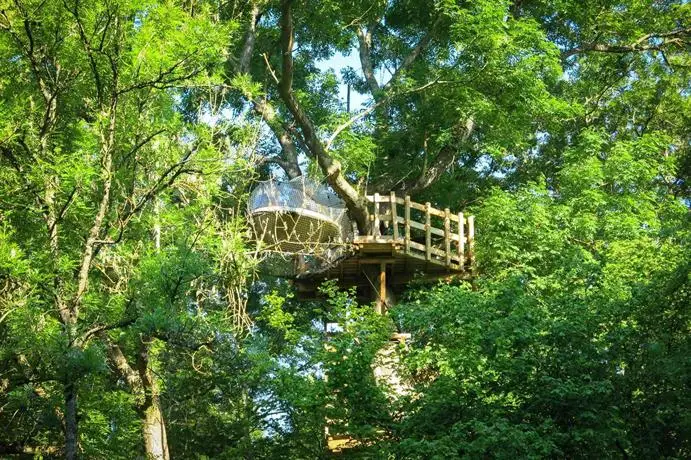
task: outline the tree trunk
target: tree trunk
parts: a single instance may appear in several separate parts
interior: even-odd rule
[[[361,234],[367,234],[370,225],[366,199],[351,185],[342,172],[340,162],[332,158],[328,153],[318,135],[315,125],[304,111],[293,93],[292,85],[293,73],[293,60],[292,55],[294,38],[291,6],[292,0],[285,0],[282,4],[282,11],[280,20],[281,30],[282,73],[279,85],[279,94],[301,129],[306,146],[319,165],[329,184],[345,203]]]
[[[166,431],[163,415],[160,404],[158,383],[155,376],[152,371],[149,351],[149,346],[152,340],[151,337],[146,336],[141,338],[140,348],[137,358],[137,365],[139,373],[139,377],[145,397],[144,402],[140,410],[142,415],[143,429],[143,434],[147,458],[158,460],[169,460],[169,454]]]
[[[169,454],[165,424],[158,396],[152,396],[151,403],[143,412],[143,423],[144,421],[143,431],[146,454],[148,459],[167,460],[170,458]]]
[[[78,456],[78,433],[77,410],[77,393],[76,388],[73,382],[65,383],[64,391],[65,405],[65,458],[69,460],[75,460]]]
[[[148,336],[140,337],[140,344],[136,359],[136,370],[128,363],[127,359],[119,346],[108,339],[107,335],[102,335],[107,345],[109,359],[122,378],[126,381],[133,395],[143,396],[143,402],[136,408],[142,423],[142,431],[146,455],[148,459],[165,460],[170,459],[165,424],[160,402],[158,383],[151,368],[151,361],[149,353],[149,347],[153,338]]]

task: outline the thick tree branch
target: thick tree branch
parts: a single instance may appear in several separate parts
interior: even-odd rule
[[[401,192],[410,195],[420,192],[434,183],[456,160],[456,156],[459,148],[466,144],[468,140],[474,131],[475,125],[473,118],[469,117],[465,121],[463,125],[459,126],[459,130],[462,130],[454,143],[444,145],[440,150],[432,163],[425,168],[414,182],[404,182],[400,188]]]
[[[104,93],[101,74],[100,74],[93,52],[92,47],[81,20],[79,12],[79,0],[75,0],[74,9],[70,9],[66,0],[62,0],[66,10],[70,12],[74,17],[82,44],[85,52],[87,56],[94,80],[97,92],[97,98],[100,106],[103,103]],[[103,33],[105,37],[108,27],[106,26]],[[103,38],[101,42],[103,44]]]
[[[135,323],[136,318],[129,318],[120,321],[116,323],[104,325],[97,325],[89,329],[82,334],[78,341],[74,342],[79,346],[86,344],[93,336],[98,335],[104,332],[109,330],[120,329],[131,325]]]
[[[441,21],[442,17],[440,15],[435,21],[429,30],[418,43],[404,59],[400,66],[395,70],[390,80],[386,83],[382,89],[386,90],[394,84],[408,68],[412,66],[424,50],[428,47],[431,42],[433,34]]]
[[[382,93],[393,86],[400,78],[405,71],[412,66],[422,53],[430,44],[434,33],[443,17],[439,16],[428,31],[394,71],[391,78],[385,85],[381,86],[376,79],[374,66],[371,58],[372,34],[375,24],[370,24],[367,29],[357,26],[355,30],[358,38],[359,46],[359,57],[363,74],[374,99],[378,102],[383,98]]]
[[[101,132],[101,141],[103,188],[97,213],[88,234],[84,248],[77,280],[78,286],[72,305],[72,310],[67,318],[62,319],[66,322],[76,322],[80,301],[87,289],[89,274],[96,244],[101,232],[106,213],[110,205],[110,196],[113,178],[112,166],[116,119],[116,113],[118,101],[117,95],[114,94],[110,104],[108,124],[105,133]]]
[[[110,340],[104,332],[99,335],[103,338],[107,348],[107,353],[110,361],[113,365],[118,374],[122,377],[134,393],[142,391],[143,385],[139,375],[129,364],[121,348],[115,343]]]
[[[380,90],[380,87],[376,79],[371,58],[372,26],[370,26],[367,30],[359,26],[356,29],[356,34],[358,38],[359,46],[359,56],[362,70],[371,93],[374,98],[376,99]]]
[[[244,43],[241,52],[239,62],[239,73],[248,73],[250,69],[251,58],[253,53],[256,40],[256,28],[260,15],[260,10],[257,2],[253,2],[250,14],[250,18],[247,33],[246,32]]]
[[[275,110],[269,104],[266,100],[258,99],[254,98],[252,102],[254,110],[261,116],[273,132],[281,146],[281,159],[275,161],[286,173],[290,179],[298,177],[302,174],[298,162],[298,155],[296,146],[290,133],[284,126],[281,120],[279,120]]]
[[[684,28],[662,33],[652,33],[644,35],[632,43],[621,45],[615,45],[600,43],[593,43],[578,47],[572,49],[564,52],[561,56],[565,59],[574,55],[590,52],[609,53],[626,53],[650,51],[662,51],[671,45],[676,45],[682,47],[689,45],[689,37],[691,34],[691,28]],[[659,40],[659,43],[650,43],[650,40]]]
[[[302,132],[307,147],[316,160],[330,185],[345,202],[352,217],[355,221],[360,232],[365,233],[369,230],[369,225],[366,201],[342,174],[340,163],[329,156],[319,138],[315,126],[300,106],[293,93],[292,88],[293,64],[292,51],[294,42],[292,13],[291,8],[292,0],[283,0],[281,7],[281,38],[282,72],[279,88],[281,97],[296,121]]]

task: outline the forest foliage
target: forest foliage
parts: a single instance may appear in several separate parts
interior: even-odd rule
[[[691,3],[679,0],[557,1],[529,0],[402,0],[390,1],[280,0],[0,0],[0,427],[0,456],[27,458],[328,458],[326,431],[349,435],[358,445],[337,455],[354,458],[687,458],[691,456],[690,140]],[[248,194],[257,180],[304,175],[326,182],[343,199],[361,232],[367,225],[363,194],[396,192],[476,216],[476,260],[471,281],[414,282],[386,317],[377,315],[369,302],[331,282],[322,286],[319,300],[300,300],[289,281],[267,275],[265,257],[253,240],[246,212]],[[371,370],[394,330],[412,334],[397,355],[409,392],[393,400]],[[339,333],[325,334],[325,323],[340,323]],[[347,105],[345,87],[363,106]],[[349,66],[327,68],[335,57]]]

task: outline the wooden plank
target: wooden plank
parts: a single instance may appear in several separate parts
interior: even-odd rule
[[[393,243],[393,239],[391,235],[381,235],[379,236],[367,235],[365,236],[359,236],[354,239],[353,244],[358,245],[365,243],[386,243],[391,244]]]
[[[367,195],[365,196],[368,202],[373,203],[379,202],[382,203],[389,203],[390,198],[388,194],[384,195],[381,195],[377,193],[373,194],[375,195]],[[398,198],[397,201],[398,203],[403,205],[404,204],[404,200],[402,198]]]
[[[474,236],[475,232],[474,229],[474,216],[468,216],[467,220],[468,222],[468,243],[469,257],[471,265],[471,270],[474,262]]]
[[[422,252],[426,252],[426,247],[425,245],[414,241],[410,241],[409,243],[409,247],[412,249],[418,250]]]
[[[445,263],[444,258],[445,260],[445,252],[441,249],[432,246],[428,248],[431,255],[438,256],[442,261],[442,263]]]
[[[426,225],[411,220],[410,224],[411,228],[413,228],[421,230],[426,231]],[[434,227],[430,227],[430,232],[434,235],[445,237],[445,233],[444,230]],[[454,241],[458,240],[456,235],[450,235],[450,238]]]
[[[391,212],[391,219],[393,226],[393,234],[394,240],[398,240],[399,238],[398,226],[397,211],[397,204],[395,192],[391,190],[390,194]]]
[[[424,224],[416,222],[417,221],[411,221],[410,220],[409,225],[412,228],[419,229],[424,231],[426,228]]]
[[[423,244],[412,241],[410,243],[410,248],[414,250],[408,254],[416,254],[416,251],[426,254],[424,255],[422,260],[427,260],[427,253],[431,254],[429,260],[432,260],[431,255],[437,256],[444,260],[445,256],[445,252],[442,250],[434,247],[428,246],[423,245]],[[443,260],[441,263],[444,264]]]
[[[431,207],[429,201],[425,205],[425,228],[426,236],[425,234],[426,256],[427,260],[431,260],[431,218],[430,209]]]
[[[366,200],[371,203],[391,203],[389,195],[381,195],[376,193],[373,195],[365,195]],[[419,210],[424,212],[426,209],[425,205],[415,202],[411,201],[410,207],[413,209]],[[445,213],[441,210],[430,206],[430,214],[441,217],[445,217]],[[405,198],[396,197],[395,199],[396,203],[401,205],[405,205]],[[455,222],[457,220],[457,216],[453,214],[450,215],[450,220]]]
[[[414,202],[411,201],[410,204],[411,209],[414,209],[419,210],[424,212],[426,209],[424,205]]]
[[[374,219],[373,226],[371,234],[375,236],[380,236],[380,211],[379,194],[375,192],[374,197]]]
[[[424,255],[411,251],[408,255],[409,257],[423,261],[426,261],[426,257]],[[419,245],[423,247],[423,251],[424,249],[424,245]]]
[[[445,256],[445,261],[448,268],[451,264],[451,255],[450,220],[450,212],[449,208],[445,208],[444,229]]]
[[[410,227],[416,229],[425,230],[425,225],[421,223],[414,221],[410,221]],[[444,236],[444,231],[440,229],[432,227],[431,231],[433,235]],[[459,237],[457,233],[452,233],[450,236],[451,241],[455,242],[459,241]],[[397,218],[399,223],[405,223],[405,219],[400,216]]]
[[[441,217],[444,217],[444,212],[435,208],[431,207],[431,203],[426,203],[423,205],[415,202],[411,202],[411,208],[414,209],[425,212],[426,214],[429,209],[430,214]]]
[[[429,211],[431,215],[433,215],[444,218],[445,216],[445,215],[444,211],[436,209],[432,207],[430,207]]]
[[[430,263],[437,265],[440,267],[446,268],[445,262],[441,259],[432,258],[429,260],[427,260],[426,256],[415,252],[411,252],[407,256],[415,259],[426,262],[423,266],[427,266]],[[433,250],[439,253],[439,254],[443,255],[443,252],[437,249]]]
[[[410,204],[411,206],[410,196],[406,195],[405,197],[404,210],[404,233],[405,231],[404,239],[405,251],[407,254],[410,250],[409,244],[411,237],[410,232],[411,228],[410,223],[411,219],[410,218]]]
[[[464,237],[464,216],[462,212],[458,214],[458,238],[457,242],[458,246],[458,255],[460,267],[462,269],[464,265],[464,248],[465,244]]]
[[[381,258],[383,257],[374,257],[372,258],[362,258],[359,262],[363,265],[382,264],[386,263],[387,264],[392,264],[396,262],[396,258],[387,257]]]
[[[392,220],[392,219],[391,215],[387,213],[388,214],[381,214],[379,217],[380,222],[391,222]],[[370,220],[374,220],[374,215],[372,215]]]

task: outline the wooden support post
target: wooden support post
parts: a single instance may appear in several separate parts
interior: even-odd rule
[[[451,264],[451,248],[450,241],[451,243],[450,234],[450,212],[449,208],[445,208],[444,213],[444,221],[445,257],[445,262],[447,269]]]
[[[377,304],[377,313],[383,315],[386,309],[386,263],[382,262],[380,265],[379,280],[379,294]]]
[[[465,247],[464,224],[465,226],[464,219],[464,215],[462,212],[458,214],[458,255],[460,268],[463,269],[465,262]]]
[[[373,231],[372,235],[376,237],[380,236],[380,206],[379,193],[374,193],[374,216]]]
[[[397,210],[396,195],[394,191],[391,191],[390,195],[391,209],[391,216],[393,227],[393,234],[394,244],[396,244],[399,238],[398,224],[397,219]]]
[[[431,206],[430,202],[425,202],[425,230],[426,234],[425,239],[426,259],[427,261],[431,260],[431,215],[430,210]]]
[[[296,259],[297,269],[296,273],[302,273],[306,271],[307,271],[307,264],[305,260],[305,256],[302,254],[298,254]]]
[[[474,257],[474,216],[470,216],[467,218],[468,222],[468,237],[469,257],[471,265],[471,269],[473,269],[475,255]]]
[[[405,196],[404,223],[404,227],[405,237],[404,235],[405,252],[408,253],[410,252],[410,241],[411,237],[410,232],[411,227],[410,224],[410,204],[411,202],[409,194]]]

